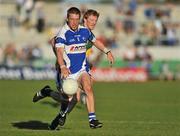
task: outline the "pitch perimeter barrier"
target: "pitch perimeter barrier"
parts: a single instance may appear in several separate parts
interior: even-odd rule
[[[147,80],[148,78],[146,70],[142,68],[93,68],[91,72],[92,76],[95,81],[112,82],[121,82],[132,81],[143,82]],[[0,66],[0,79],[3,80],[51,80],[55,79],[55,77],[56,73],[54,69],[41,68],[23,67],[12,67]]]

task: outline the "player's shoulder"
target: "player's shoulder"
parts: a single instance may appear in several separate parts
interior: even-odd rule
[[[79,25],[79,29],[82,30],[86,31],[90,31],[88,28],[82,25]]]
[[[88,28],[82,25],[79,25],[79,28],[82,29],[88,29]]]
[[[70,30],[70,29],[66,23],[61,29],[61,33],[65,33]]]
[[[56,37],[64,37],[65,34],[68,30],[67,25],[66,27],[66,23],[63,27],[59,28],[59,30],[57,34],[56,33]]]
[[[91,31],[86,27],[81,25],[79,27],[80,33],[85,33],[91,35]]]

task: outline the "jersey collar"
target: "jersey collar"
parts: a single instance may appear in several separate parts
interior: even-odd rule
[[[68,30],[72,31],[73,33],[79,31],[79,30],[81,26],[79,25],[78,24],[78,29],[75,31],[74,31],[69,27],[67,23],[65,25],[65,29]]]

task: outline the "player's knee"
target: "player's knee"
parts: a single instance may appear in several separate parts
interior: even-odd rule
[[[91,86],[87,86],[85,87],[84,88],[85,92],[88,93],[92,93],[92,87]]]

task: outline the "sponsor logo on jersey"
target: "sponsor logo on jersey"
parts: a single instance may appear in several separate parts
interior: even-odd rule
[[[72,46],[70,49],[71,52],[84,50],[86,49],[86,45],[82,45],[80,46]]]

